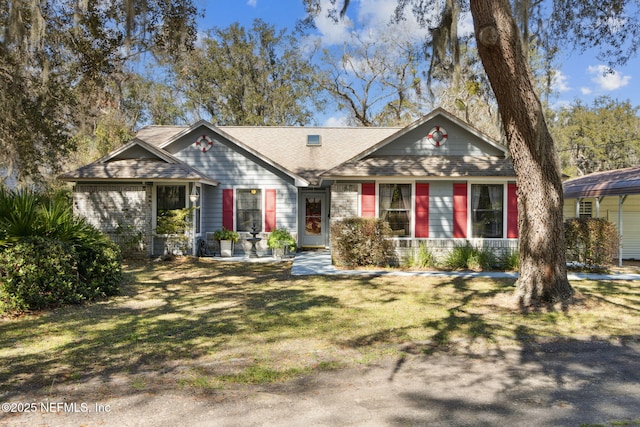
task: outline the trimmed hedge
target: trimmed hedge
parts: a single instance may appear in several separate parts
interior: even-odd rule
[[[368,266],[386,266],[397,263],[393,243],[390,239],[391,235],[391,230],[388,223],[378,218],[369,218],[351,217],[333,223],[331,227],[332,237],[332,251],[334,263],[339,266],[351,267]]]
[[[578,263],[582,268],[591,269],[601,269],[605,266],[613,264],[618,254],[619,237],[618,232],[614,224],[602,218],[570,218],[565,221],[565,229],[566,251],[567,262],[571,262]]]

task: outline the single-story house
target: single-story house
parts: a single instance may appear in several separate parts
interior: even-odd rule
[[[564,218],[575,217],[585,217],[604,218],[616,224],[621,237],[620,241],[619,260],[626,259],[640,259],[640,167],[632,167],[623,169],[593,173],[565,181],[563,187],[565,201],[564,208]]]
[[[267,252],[265,242],[269,232],[277,228],[286,228],[295,236],[300,248],[325,248],[330,246],[330,222],[351,216],[380,217],[389,221],[399,251],[425,242],[436,250],[467,242],[500,249],[517,247],[517,202],[514,170],[505,148],[470,125],[442,109],[437,109],[406,127],[259,127],[217,126],[202,120],[190,126],[151,126],[141,129],[132,141],[97,161],[61,175],[61,179],[73,182],[74,210],[100,229],[111,234],[125,226],[141,230],[148,255],[161,254],[165,249],[163,237],[155,232],[158,215],[169,209],[194,207],[192,248],[222,227],[240,232],[242,243],[236,246],[236,252],[243,253],[250,247],[246,240],[254,225],[262,239],[258,247],[260,255]]]

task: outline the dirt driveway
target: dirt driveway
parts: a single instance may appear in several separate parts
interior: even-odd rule
[[[620,342],[590,341],[535,342],[520,348],[504,348],[494,345],[490,349],[440,350],[427,355],[419,346],[406,347],[406,357],[366,368],[328,372],[282,384],[262,386],[244,386],[197,395],[167,389],[150,392],[119,395],[117,382],[106,384],[98,380],[70,389],[51,388],[32,394],[12,398],[13,402],[45,402],[54,411],[17,414],[0,413],[0,424],[11,426],[342,426],[350,425],[362,426],[492,426],[517,425],[540,426],[621,425],[621,421],[640,426],[640,339],[631,338]],[[77,405],[71,406],[65,408],[59,402]],[[464,343],[458,343],[458,348],[465,348]]]

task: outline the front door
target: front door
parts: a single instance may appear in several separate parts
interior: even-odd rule
[[[300,241],[302,247],[325,247],[327,243],[326,197],[326,193],[322,192],[301,192],[300,203],[300,208],[299,212],[301,213],[300,222],[301,225],[300,230],[301,237]]]

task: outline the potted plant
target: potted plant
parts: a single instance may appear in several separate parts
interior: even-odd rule
[[[296,241],[290,233],[286,228],[277,228],[271,232],[267,241],[268,247],[272,249],[274,257],[281,258],[296,250]]]
[[[219,241],[220,247],[221,256],[226,257],[231,257],[234,252],[234,244],[238,242],[239,238],[239,233],[227,229],[223,227],[223,228],[214,232],[214,239]]]

